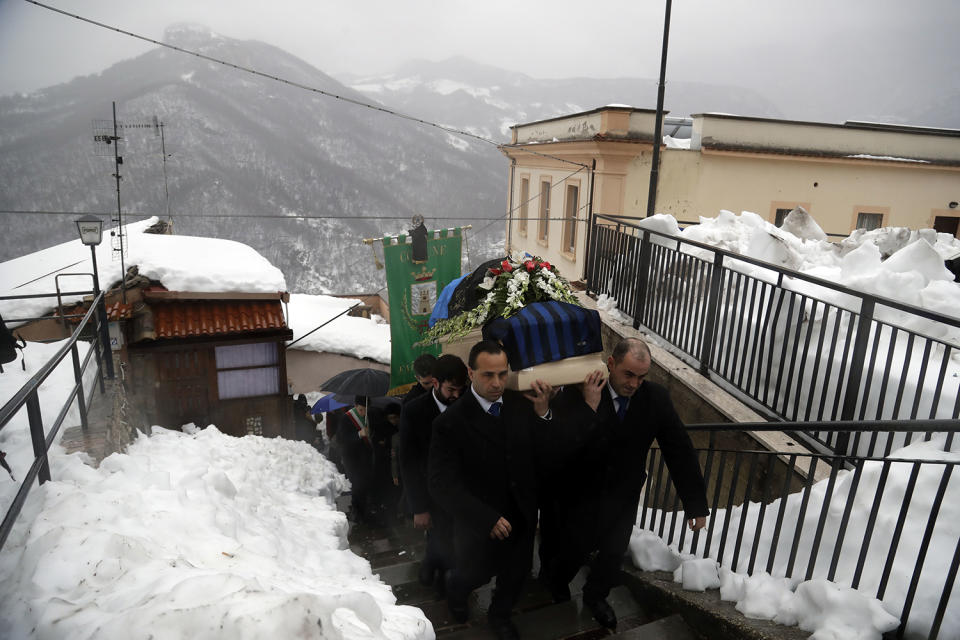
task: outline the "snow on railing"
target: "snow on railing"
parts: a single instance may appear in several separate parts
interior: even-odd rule
[[[818,420],[953,418],[960,416],[960,319],[860,291],[709,245],[634,226],[624,220],[599,216],[592,236],[587,289],[617,299],[619,310],[632,318],[635,329],[642,325],[684,359],[769,416],[795,421]]]

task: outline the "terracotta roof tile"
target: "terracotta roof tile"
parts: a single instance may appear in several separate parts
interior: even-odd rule
[[[188,301],[170,302],[150,305],[154,318],[154,327],[157,338],[182,338],[202,336],[212,336],[281,329],[287,328],[280,300],[232,301],[214,300],[216,301]]]

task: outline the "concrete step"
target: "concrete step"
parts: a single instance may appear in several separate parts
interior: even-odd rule
[[[609,638],[621,640],[701,640],[701,637],[688,626],[680,614],[674,614],[614,634]]]
[[[568,602],[547,605],[514,615],[513,619],[522,637],[531,640],[549,640],[574,639],[583,640],[610,635],[608,631],[599,627],[588,610],[577,597]],[[468,627],[452,629],[436,628],[437,635],[445,640],[487,640],[495,638],[487,626],[485,611],[472,610]],[[643,620],[643,612],[640,606],[625,587],[618,587],[612,591],[607,600],[620,620]]]
[[[392,590],[397,599],[398,604],[402,604],[419,607],[427,606],[430,602],[446,601],[438,595],[434,586],[425,586],[419,583],[419,581],[415,581],[397,585],[392,585]]]
[[[416,582],[418,578],[419,565],[419,561],[409,561],[381,567],[374,571],[384,583],[392,586],[403,585]]]

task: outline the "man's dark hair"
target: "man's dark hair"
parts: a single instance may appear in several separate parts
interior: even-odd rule
[[[437,359],[433,354],[422,354],[415,359],[413,363],[414,371],[416,375],[421,377],[433,375],[433,367]]]
[[[470,369],[475,369],[477,357],[481,353],[486,353],[492,355],[498,355],[505,352],[502,346],[498,343],[492,340],[482,340],[472,347],[469,354],[468,361]]]
[[[368,400],[366,396],[356,395],[354,401],[354,406],[365,406],[368,404]]]
[[[401,411],[401,404],[398,402],[390,402],[384,409],[384,414],[389,416],[390,415],[400,415]]]
[[[434,366],[433,373],[438,385],[448,381],[458,386],[465,386],[467,379],[467,367],[459,357],[451,354],[446,354],[439,357]]]
[[[649,348],[644,341],[636,338],[624,338],[615,346],[611,354],[614,362],[619,364],[628,352],[642,360],[651,360],[651,354]]]

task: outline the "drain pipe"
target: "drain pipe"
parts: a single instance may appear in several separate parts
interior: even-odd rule
[[[672,0],[666,0],[660,72],[658,88],[658,95],[650,174],[650,181],[648,189],[648,197],[646,217],[650,217],[655,214],[655,209],[659,174],[660,152],[662,140],[663,108],[670,19]]]
[[[508,224],[506,246],[506,253],[508,257],[511,253],[512,249],[512,233],[514,193],[514,186],[516,162],[516,158],[511,158],[509,185],[508,214]]]

